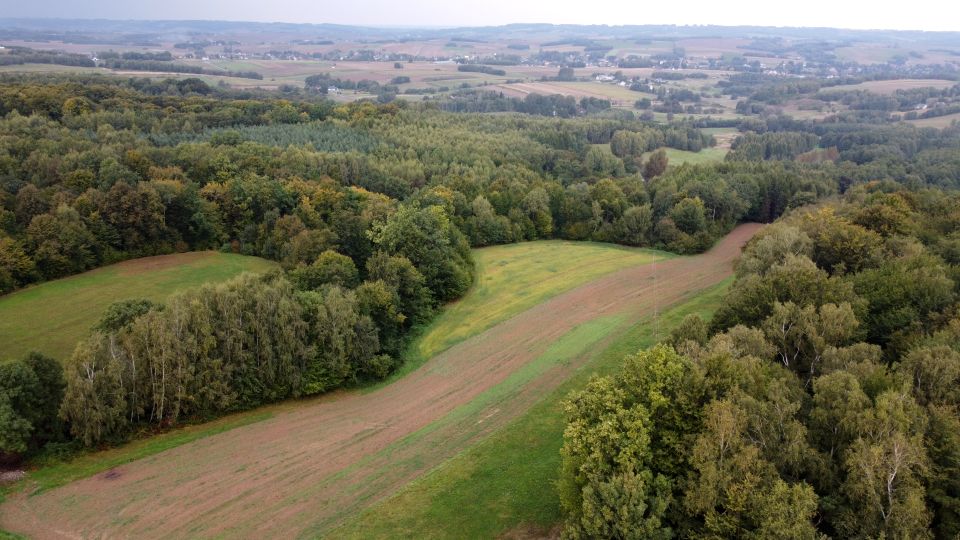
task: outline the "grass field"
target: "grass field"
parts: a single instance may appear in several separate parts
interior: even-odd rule
[[[664,147],[666,153],[668,158],[668,164],[672,166],[677,166],[688,163],[691,164],[708,164],[723,161],[730,148],[730,144],[737,134],[724,131],[723,134],[716,136],[718,141],[717,147],[705,148],[698,152],[687,151]],[[610,149],[610,144],[598,144],[593,146],[600,147],[609,153]],[[649,158],[652,152],[648,152],[640,156],[644,162]],[[726,130],[726,128],[715,128],[722,129]]]
[[[845,85],[829,87],[821,89],[821,92],[864,90],[884,95],[891,95],[897,90],[902,90],[920,88],[937,88],[939,89],[948,88],[958,84],[957,81],[926,79],[900,79],[896,80],[884,80],[872,81],[851,85]]]
[[[49,64],[18,64],[10,65],[0,66],[0,73],[96,73],[109,74],[110,70],[103,68],[72,66],[65,66]]]
[[[729,147],[723,147],[719,146],[709,148],[705,148],[698,152],[684,151],[671,148],[664,148],[668,158],[668,165],[675,166],[685,164],[705,164],[723,161],[726,155],[729,151]],[[642,158],[645,160],[649,158],[650,153],[645,153]]]
[[[495,538],[507,533],[519,538],[545,536],[561,519],[559,501],[555,488],[560,460],[560,450],[565,422],[561,404],[570,391],[581,388],[593,374],[610,374],[618,368],[624,356],[654,344],[688,314],[696,313],[707,318],[718,306],[732,278],[701,293],[694,299],[665,311],[656,323],[648,319],[641,321],[598,352],[565,383],[548,395],[520,418],[480,443],[456,456],[429,474],[410,484],[394,496],[356,517],[329,536],[340,538]]]
[[[701,132],[714,136],[717,145],[711,150],[721,150],[728,151],[730,148],[733,142],[741,133],[735,128],[702,128]]]
[[[546,95],[557,94],[575,97],[577,99],[588,97],[610,100],[613,106],[626,107],[630,108],[636,100],[642,98],[642,94],[632,91],[627,88],[615,84],[595,82],[570,82],[549,81],[545,82],[528,82],[497,85],[493,90],[503,91],[505,95],[513,97],[524,97],[529,94],[541,94]]]
[[[956,113],[954,114],[946,115],[935,117],[912,120],[907,120],[907,122],[919,127],[927,127],[940,128],[949,127],[954,121],[960,121],[960,113]]]
[[[37,285],[0,297],[0,341],[3,345],[0,362],[20,357],[33,349],[63,361],[70,355],[76,343],[87,334],[100,317],[107,306],[116,301],[131,298],[146,298],[161,302],[177,291],[207,282],[222,281],[246,271],[260,272],[275,267],[274,263],[259,258],[208,251],[184,253],[131,260],[62,279]]]
[[[641,249],[635,249],[609,244],[553,240],[489,247],[475,250],[474,254],[478,279],[474,286],[463,299],[448,306],[411,347],[404,365],[396,377],[401,376],[419,367],[423,362],[453,345],[552,297],[586,282],[616,270],[670,257],[667,253]]]

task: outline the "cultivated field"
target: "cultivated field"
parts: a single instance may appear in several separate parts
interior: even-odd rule
[[[209,436],[89,478],[29,497],[30,479],[22,492],[9,497],[0,512],[0,527],[29,535],[100,536],[150,538],[237,535],[252,537],[319,536],[519,416],[576,372],[592,354],[643,318],[691,297],[728,277],[740,248],[759,228],[747,224],[736,229],[707,254],[627,267],[558,295],[449,348],[406,377],[371,392],[342,392],[278,413],[270,419]]]
[[[66,278],[37,285],[0,297],[0,341],[3,345],[0,362],[18,358],[33,349],[63,361],[71,354],[77,342],[87,335],[93,325],[99,320],[107,306],[116,301],[131,298],[145,298],[161,302],[176,291],[209,282],[222,281],[246,271],[262,272],[276,265],[260,258],[208,251],[148,257],[127,261]]]
[[[457,455],[434,470],[404,487],[395,495],[357,515],[328,535],[332,538],[353,538],[357,539],[388,538],[557,538],[556,526],[563,518],[556,486],[560,469],[560,453],[566,421],[564,402],[572,391],[583,389],[594,375],[608,375],[620,370],[624,357],[654,345],[680,323],[686,315],[695,313],[708,320],[719,305],[732,282],[731,278],[697,294],[694,298],[642,319],[631,328],[612,339],[609,345],[594,348],[584,354],[586,359],[572,377],[547,395],[518,419],[468,450]]]

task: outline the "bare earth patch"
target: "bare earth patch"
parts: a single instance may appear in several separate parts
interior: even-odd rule
[[[171,255],[162,255],[140,258],[117,263],[115,267],[120,275],[135,275],[151,271],[173,268],[183,265],[212,257],[216,253],[209,251],[196,251],[192,252],[179,253]]]
[[[632,321],[690,297],[729,276],[740,249],[760,225],[742,225],[706,254],[627,268],[557,296],[439,354],[414,373],[371,393],[340,392],[264,421],[190,443],[32,497],[24,490],[0,506],[0,528],[39,538],[106,537],[143,538],[208,537],[287,538],[322,535],[356,511],[366,508],[527,410],[540,397],[563,382],[577,366],[576,361],[551,367],[525,384],[513,386],[501,383],[516,375],[564,335],[583,324],[603,318]]]

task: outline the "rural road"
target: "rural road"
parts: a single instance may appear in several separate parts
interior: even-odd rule
[[[633,321],[685,299],[731,275],[733,263],[743,245],[761,226],[750,224],[736,228],[709,252],[620,270],[559,295],[442,352],[410,375],[372,392],[344,392],[278,413],[272,418],[189,443],[35,496],[14,495],[0,507],[0,528],[35,538],[175,538],[194,537],[291,538],[322,535],[356,512],[368,507],[516,417],[564,380],[577,365],[561,362],[517,384],[507,384],[560,338],[582,324],[604,318]]]

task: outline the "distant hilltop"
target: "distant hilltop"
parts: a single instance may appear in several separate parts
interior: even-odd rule
[[[841,40],[863,40],[895,36],[899,39],[932,44],[954,42],[960,37],[960,32],[943,32],[783,27],[694,25],[629,25],[511,24],[499,26],[431,28],[354,26],[350,25],[273,22],[249,22],[202,20],[132,20],[33,18],[0,18],[0,39],[14,39],[87,43],[95,33],[99,44],[104,42],[104,35],[111,35],[116,42],[143,44],[182,39],[199,34],[224,36],[265,33],[290,39],[341,39],[358,40],[451,39],[480,40],[496,38],[543,36],[567,38],[586,38],[595,37],[631,39],[762,37]]]

